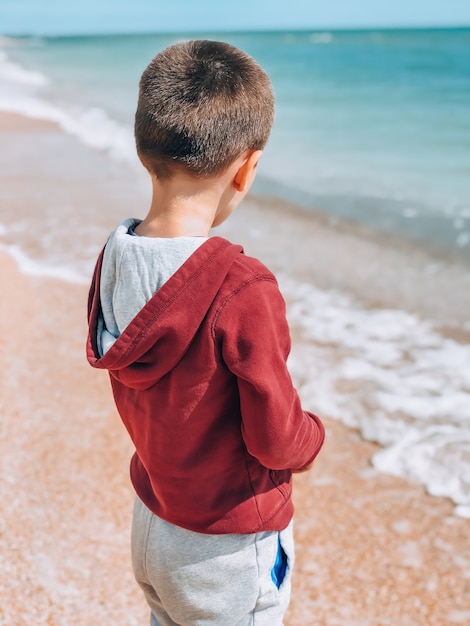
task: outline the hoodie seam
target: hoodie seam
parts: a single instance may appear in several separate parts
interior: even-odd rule
[[[263,518],[259,509],[256,490],[255,490],[251,476],[248,460],[247,456],[248,452],[245,447],[244,452],[244,458],[246,471],[249,484],[257,515],[261,526],[263,522]]]
[[[221,314],[232,299],[243,290],[255,282],[270,282],[276,285],[278,284],[274,276],[258,274],[244,281],[233,290],[220,302],[219,306],[215,312],[211,327],[211,333],[213,340],[216,340],[216,327]]]

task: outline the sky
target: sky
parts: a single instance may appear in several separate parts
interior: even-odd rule
[[[272,29],[313,29],[435,26],[470,26],[470,0],[228,0],[84,0],[0,0],[0,33],[7,35],[36,34],[41,35],[144,32],[195,32]]]

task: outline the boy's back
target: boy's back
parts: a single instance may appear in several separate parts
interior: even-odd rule
[[[109,370],[116,405],[136,448],[131,464],[131,478],[137,494],[133,533],[134,569],[152,610],[152,624],[280,624],[288,601],[293,552],[291,543],[293,508],[291,498],[292,471],[301,471],[310,465],[323,443],[324,431],[318,418],[302,410],[286,366],[290,343],[284,304],[273,275],[260,262],[244,255],[241,248],[219,237],[208,238],[210,228],[224,220],[244,196],[253,181],[258,160],[272,121],[272,95],[267,77],[251,58],[224,43],[191,42],[171,47],[156,57],[143,75],[136,119],[136,139],[140,158],[151,174],[153,189],[152,206],[145,220],[128,219],[115,230],[97,264],[90,293],[88,358],[92,366]],[[231,130],[236,137],[229,141],[226,133]]]
[[[257,261],[242,254],[240,248],[216,236],[204,242],[137,314],[104,356],[97,359],[99,307],[110,306],[98,297],[101,269],[98,265],[92,290],[91,338],[97,337],[89,359],[94,366],[110,370],[116,405],[137,449],[131,465],[131,478],[138,495],[154,513],[170,522],[194,531],[206,533],[250,533],[285,528],[292,517],[291,488],[291,468],[300,469],[309,464],[317,451],[319,429],[310,428],[310,419],[305,417],[291,383],[285,363],[289,349],[289,336],[285,318],[285,308],[273,275]],[[159,244],[158,240],[130,236],[123,227],[113,238],[129,239],[127,246],[133,247],[144,241]],[[133,263],[124,270],[121,255],[117,260],[107,259],[117,265],[115,275],[122,277]]]

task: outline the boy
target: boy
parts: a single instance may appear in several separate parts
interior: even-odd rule
[[[303,411],[285,365],[290,346],[284,303],[273,275],[258,261],[244,255],[241,247],[208,233],[231,213],[249,190],[273,121],[274,100],[269,78],[251,57],[224,42],[194,41],[173,45],[156,56],[141,77],[135,125],[137,152],[152,179],[153,194],[150,210],[144,220],[128,219],[114,231],[97,263],[90,292],[87,356],[92,367],[108,369],[118,410],[136,448],[129,473],[137,494],[132,527],[132,554],[135,576],[150,606],[152,626],[279,626],[288,604],[293,560],[291,474],[308,468],[323,444],[324,430],[318,417]]]

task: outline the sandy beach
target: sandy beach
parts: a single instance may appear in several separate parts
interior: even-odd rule
[[[132,448],[114,408],[106,374],[91,370],[85,358],[87,284],[21,273],[14,259],[0,252],[0,279],[2,283],[0,353],[2,373],[0,395],[1,408],[0,453],[2,460],[2,504],[0,516],[0,626],[99,626],[142,626],[148,623],[148,611],[130,570],[129,535],[133,495],[127,471]],[[297,559],[292,600],[285,626],[448,626],[470,622],[470,520],[454,516],[452,501],[427,495],[423,487],[374,470],[370,461],[378,446],[361,440],[359,434],[324,415],[328,440],[312,471],[295,477]],[[445,307],[456,286],[470,280],[458,265],[445,268],[437,263],[432,270],[424,252],[410,252],[319,218],[306,221],[303,215],[286,217],[281,210],[253,198],[218,233],[241,242],[249,253],[257,255],[277,273],[285,271],[285,261],[276,254],[279,239],[290,242],[288,256],[291,269],[299,279],[352,294],[367,305],[387,307],[399,297],[401,308],[433,318],[443,333],[465,342],[469,339],[462,323],[469,308],[470,290],[461,289],[451,320]],[[53,185],[64,185],[57,172],[64,138],[55,126],[3,113],[0,117],[0,136],[21,155],[27,137],[29,158],[1,171],[1,213],[11,219],[12,207],[26,216]],[[112,186],[115,196],[124,182],[108,172],[101,179],[98,171],[89,186],[74,178],[66,191],[77,205],[87,193],[95,199],[88,209],[90,219],[100,202],[106,202]],[[318,263],[307,271],[297,240],[306,228],[310,229]],[[398,290],[388,291],[384,266],[393,271]],[[379,269],[373,261],[378,252],[389,261]],[[30,164],[43,156],[40,178]],[[35,152],[35,145],[50,146],[47,156]],[[294,345],[302,340],[301,333],[292,328]],[[40,134],[41,145],[30,139]],[[99,159],[83,167],[93,169]]]

